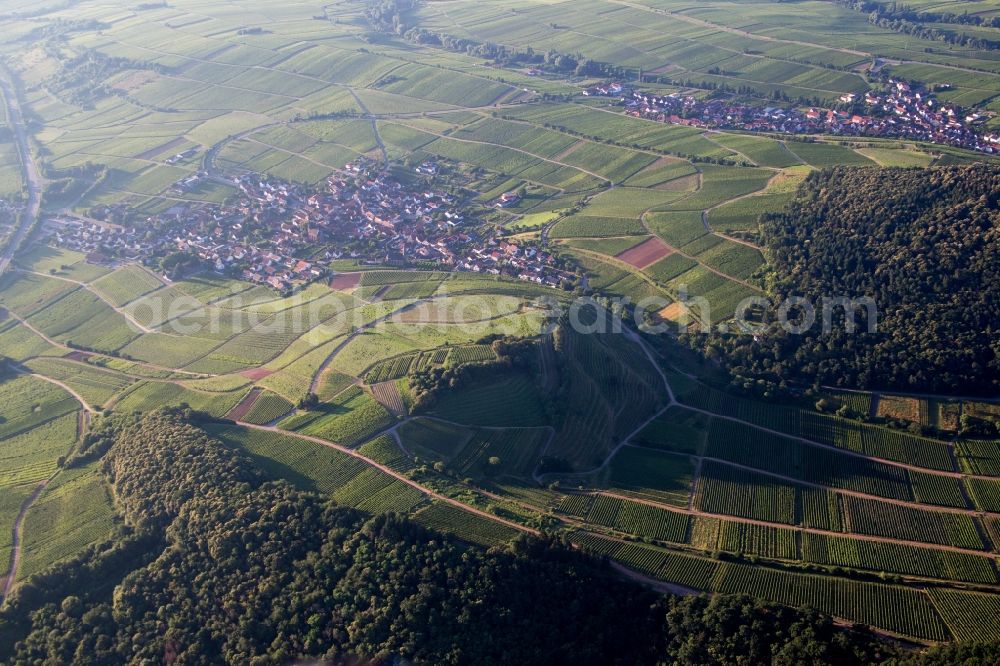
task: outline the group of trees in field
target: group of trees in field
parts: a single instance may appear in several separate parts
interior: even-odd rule
[[[713,332],[689,335],[688,342],[729,369],[735,385],[772,391],[790,385],[823,385],[958,394],[998,394],[1000,382],[1000,167],[986,164],[920,169],[838,167],[809,175],[795,200],[782,212],[761,217],[761,234],[770,269],[764,280],[774,306],[755,313],[764,327],[752,335]],[[779,305],[797,297],[809,304],[789,307],[784,311],[792,325],[807,323],[811,307],[815,322],[800,333],[778,325]],[[868,299],[871,309],[860,308],[848,314],[855,324],[853,331],[837,298]],[[828,303],[828,327],[823,327],[823,302]]]
[[[156,63],[136,61],[128,58],[110,56],[93,49],[86,49],[82,53],[62,62],[58,71],[46,79],[44,85],[53,93],[71,103],[84,108],[93,108],[94,102],[115,92],[104,81],[113,74],[127,69],[140,70],[150,70],[162,74],[167,72],[166,68]]]
[[[1000,17],[987,17],[973,13],[935,12],[914,9],[902,3],[892,2],[878,2],[871,0],[836,0],[837,4],[867,14],[869,22],[875,25],[920,38],[945,42],[972,49],[991,50],[1000,48],[1000,41],[977,37],[961,32],[946,26],[951,25],[968,25],[992,28],[1000,27]],[[926,23],[946,25],[942,28],[926,27]]]
[[[443,32],[435,32],[415,25],[405,15],[415,7],[413,0],[379,0],[368,5],[366,19],[376,32],[393,34],[413,43],[436,46],[475,57],[489,59],[502,66],[527,66],[580,76],[623,76],[624,70],[609,63],[593,60],[582,55],[559,52],[553,49],[537,52],[530,47],[516,48],[490,42],[483,42],[456,36]]]
[[[0,662],[101,664],[150,663],[202,663],[277,664],[312,658],[332,663],[391,663],[401,656],[415,663],[531,663],[626,664],[685,663],[868,664],[901,654],[862,628],[843,629],[816,612],[766,605],[746,598],[662,597],[615,576],[605,563],[552,538],[525,538],[487,551],[457,542],[393,514],[372,517],[280,482],[267,481],[244,454],[209,437],[183,410],[162,410],[140,419],[112,421],[113,442],[102,464],[125,524],[116,538],[36,576],[19,587],[0,612]]]

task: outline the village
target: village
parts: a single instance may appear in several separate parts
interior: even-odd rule
[[[412,266],[490,274],[556,287],[576,276],[559,268],[551,253],[501,239],[501,232],[486,227],[456,196],[427,186],[420,178],[406,185],[389,170],[362,159],[346,165],[328,178],[323,189],[313,189],[250,172],[232,179],[238,194],[230,204],[218,205],[199,202],[181,203],[128,227],[71,217],[54,220],[51,243],[85,253],[91,262],[106,263],[140,262],[159,269],[165,257],[181,255],[193,259],[197,267],[263,285],[285,293],[329,276],[331,261],[352,258],[362,265]],[[425,162],[414,169],[419,176],[438,173],[437,163]],[[489,205],[504,208],[519,195],[507,192]]]
[[[701,99],[680,93],[660,95],[629,89],[617,82],[598,85],[583,91],[585,96],[617,97],[628,115],[668,123],[710,129],[799,134],[819,134],[906,139],[962,148],[991,154],[1000,151],[1000,133],[980,132],[978,126],[987,117],[975,112],[964,113],[957,105],[936,101],[932,92],[921,86],[890,78],[883,92],[868,91],[861,96],[847,92],[839,98],[842,109],[803,108],[751,105],[731,99]]]

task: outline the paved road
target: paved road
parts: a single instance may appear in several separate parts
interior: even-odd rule
[[[28,199],[17,228],[0,256],[0,276],[6,271],[12,260],[16,250],[26,238],[39,215],[42,180],[30,153],[26,128],[14,87],[10,81],[0,74],[0,87],[6,103],[7,117],[12,129],[22,166],[22,171],[27,187]]]

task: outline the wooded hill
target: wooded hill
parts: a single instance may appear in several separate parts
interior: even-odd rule
[[[897,653],[864,630],[843,630],[818,613],[765,605],[745,598],[661,597],[618,577],[604,563],[551,538],[522,540],[486,551],[446,538],[393,514],[371,517],[283,483],[265,482],[245,455],[205,435],[184,411],[159,411],[138,420],[118,416],[102,424],[117,434],[103,465],[129,528],[115,539],[20,585],[0,615],[0,663],[124,664],[129,663],[283,663],[308,658],[334,663],[388,663],[398,655],[418,663],[545,664],[760,663],[860,664],[880,661]]]
[[[837,167],[810,174],[795,199],[783,212],[762,216],[762,236],[771,271],[766,277],[769,294],[776,304],[791,296],[802,296],[815,306],[816,323],[802,335],[789,334],[775,324],[777,307],[762,313],[763,321],[773,326],[759,336],[719,334],[697,336],[692,342],[726,365],[737,384],[769,390],[784,383],[958,394],[1000,395],[1000,167],[984,164],[923,169]],[[823,298],[872,298],[877,307],[877,330],[869,333],[864,311],[859,309],[854,333],[844,325],[841,308],[834,308],[832,331],[822,332]]]

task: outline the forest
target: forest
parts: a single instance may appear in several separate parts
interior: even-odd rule
[[[954,394],[996,394],[1000,388],[1000,339],[995,326],[1000,317],[1000,168],[989,164],[923,169],[837,167],[810,174],[793,202],[782,212],[762,216],[762,239],[770,265],[764,280],[774,306],[756,314],[767,332],[750,335],[718,333],[691,335],[689,342],[726,366],[736,386],[769,393],[786,387],[819,385]],[[856,302],[869,298],[876,311],[860,308],[852,314],[853,330],[842,307],[830,307],[829,330],[823,330],[823,301],[843,297]],[[785,312],[790,323],[807,323],[810,305],[817,320],[800,334],[778,325],[781,304],[790,298],[803,298],[809,306],[794,306]]]
[[[905,656],[861,627],[843,629],[818,612],[767,605],[744,597],[663,597],[616,576],[606,563],[553,537],[522,539],[509,546],[482,550],[429,531],[394,514],[372,517],[282,483],[266,482],[245,455],[207,436],[189,410],[163,409],[140,420],[114,417],[101,432],[115,434],[103,466],[127,526],[117,537],[20,585],[0,615],[0,663],[285,663],[307,657],[338,664],[358,660],[387,664],[398,655],[419,663],[709,664],[717,662],[847,664],[871,663]]]

